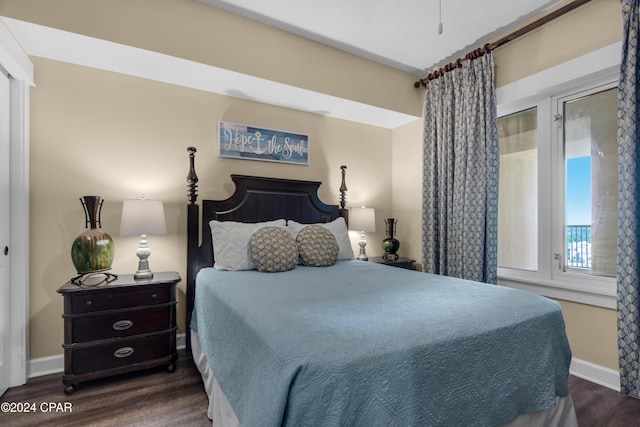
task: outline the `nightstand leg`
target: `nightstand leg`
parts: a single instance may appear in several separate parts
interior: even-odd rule
[[[75,391],[77,386],[74,384],[67,384],[64,389],[65,396],[66,395],[72,395]]]

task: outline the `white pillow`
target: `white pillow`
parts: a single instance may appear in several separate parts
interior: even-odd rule
[[[354,255],[346,224],[343,217],[339,217],[330,223],[321,223],[313,224],[322,226],[328,229],[335,237],[339,247],[338,260],[354,259]],[[292,235],[294,239],[296,238],[298,233],[305,227],[312,224],[302,224],[292,220],[287,220],[287,228]]]
[[[273,226],[286,227],[286,222],[283,218],[278,220],[256,223],[245,223],[230,221],[221,221],[213,220],[209,222],[212,235],[214,258],[214,268],[221,270],[251,270],[256,268],[251,256],[250,243],[251,237],[256,230],[268,226]]]

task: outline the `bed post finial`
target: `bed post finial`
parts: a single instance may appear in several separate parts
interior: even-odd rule
[[[342,180],[341,185],[339,190],[340,192],[340,216],[342,216],[347,224],[348,226],[348,211],[346,208],[346,196],[347,188],[345,180],[346,171],[347,167],[345,164],[340,166],[342,176]]]
[[[198,150],[194,147],[190,146],[187,150],[189,154],[190,165],[189,172],[187,177],[188,187],[187,185],[188,191],[187,195],[190,203],[193,204],[197,201],[197,185],[198,179],[197,175],[195,171],[194,162],[195,154]]]
[[[195,280],[198,270],[198,249],[200,232],[199,227],[199,206],[197,203],[197,186],[198,178],[195,171],[194,162],[195,154],[198,150],[194,147],[190,146],[187,150],[189,154],[190,166],[187,178],[188,185],[187,186],[188,191],[187,195],[189,202],[187,206],[187,278],[186,283],[187,293],[187,316],[186,323],[188,329],[191,322],[191,314],[194,306],[195,290]],[[186,335],[186,352],[191,353],[191,336],[189,332]]]

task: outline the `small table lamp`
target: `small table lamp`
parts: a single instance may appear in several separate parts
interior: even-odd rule
[[[365,232],[375,232],[375,210],[372,208],[365,208],[364,206],[360,208],[353,208],[350,213],[349,222],[350,229],[356,231],[360,231],[360,242],[359,240],[360,252],[358,258],[360,260],[367,261],[368,258],[365,252],[366,241]]]
[[[136,279],[149,279],[153,277],[153,273],[149,270],[148,258],[150,255],[150,251],[147,239],[148,234],[167,234],[164,211],[163,201],[140,199],[134,200],[124,200],[123,205],[120,233],[121,236],[125,236],[140,235],[140,241],[136,253],[139,258],[139,263],[138,270],[133,277]]]

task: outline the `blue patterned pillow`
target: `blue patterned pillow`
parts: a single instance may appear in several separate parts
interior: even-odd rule
[[[298,259],[298,255],[296,243],[290,233],[282,227],[269,226],[260,229],[251,236],[250,241],[251,257],[257,269],[262,272],[283,272],[295,268]]]
[[[335,264],[339,251],[339,247],[336,239],[332,233],[324,227],[317,225],[312,225],[303,228],[297,235],[296,240],[299,257],[302,264],[314,267],[323,267]]]

